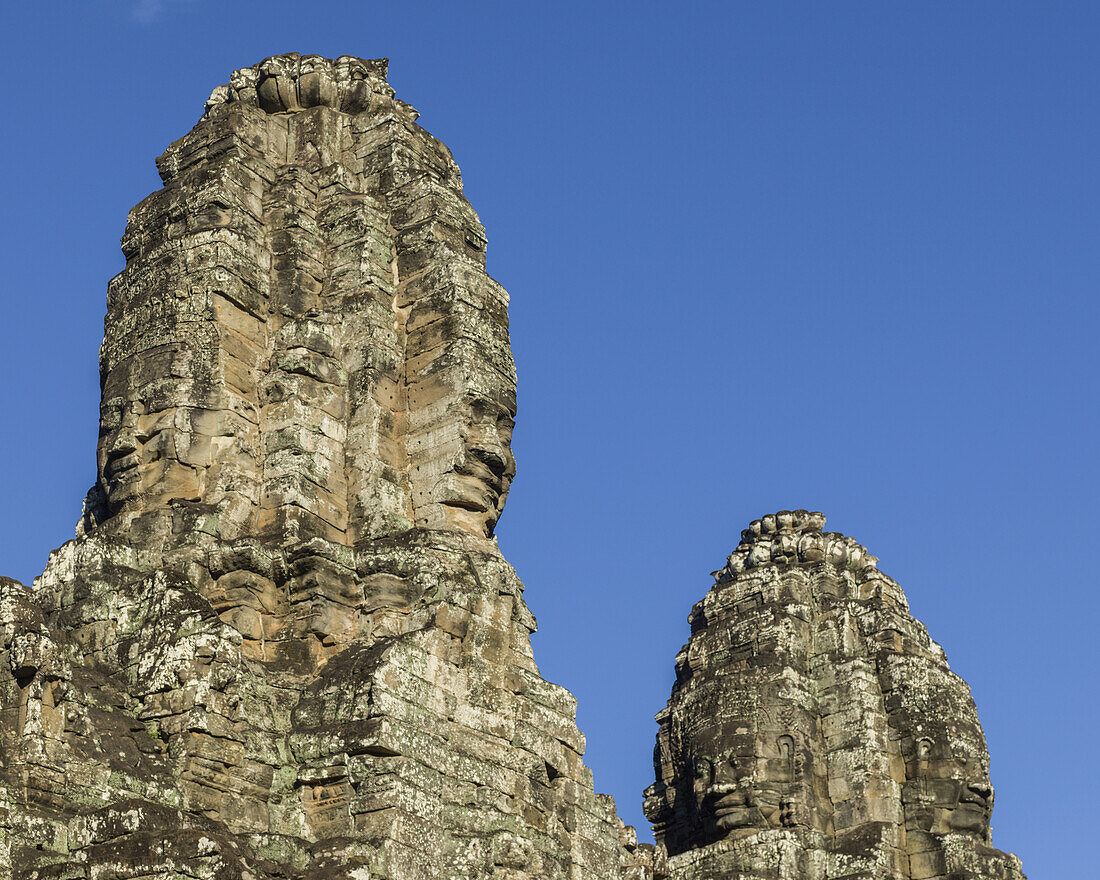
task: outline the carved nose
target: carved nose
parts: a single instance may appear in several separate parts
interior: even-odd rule
[[[109,457],[118,458],[136,452],[138,448],[136,440],[133,434],[126,432],[118,435],[107,445],[106,450]]]
[[[496,425],[490,422],[483,422],[472,427],[465,441],[465,453],[486,468],[498,479],[506,473],[509,462],[509,453],[497,429]]]
[[[745,806],[751,805],[752,799],[751,792],[734,782],[724,782],[716,781],[707,788],[706,793],[707,799],[717,806],[727,807],[740,805]]]
[[[138,452],[139,448],[138,441],[133,430],[129,430],[125,425],[106,441],[104,448],[106,463],[116,462],[134,453]]]
[[[507,469],[507,461],[503,446],[498,442],[483,442],[472,443],[468,451],[473,457],[487,468],[495,477],[499,478],[503,476]]]

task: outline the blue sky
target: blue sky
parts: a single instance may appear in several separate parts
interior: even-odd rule
[[[328,3],[104,0],[3,6],[9,74],[0,162],[4,177],[5,338],[0,350],[0,477],[0,572],[29,581],[70,534],[94,471],[98,386],[96,361],[108,278],[123,266],[118,244],[128,209],[159,184],[152,159],[195,123],[207,94],[235,68],[285,50],[391,58],[390,82],[453,151],[489,236],[489,271],[512,292],[513,339],[520,379],[516,482],[498,533],[541,625],[533,646],[544,674],[575,692],[597,784],[646,835],[639,794],[652,777],[653,715],[668,697],[674,653],[688,636],[686,616],[750,519],[781,508],[814,507],[876,554],[973,690],[992,752],[995,844],[1018,853],[1032,878],[1064,876],[1090,862],[1097,770],[1096,582],[1098,450],[1097,354],[1100,211],[1098,144],[1100,5],[1087,3]]]

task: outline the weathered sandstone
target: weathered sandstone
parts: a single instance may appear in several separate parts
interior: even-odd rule
[[[8,580],[0,584],[0,875],[22,877],[618,877],[639,859],[610,799],[594,794],[570,693],[541,679],[528,642],[535,625],[518,579],[491,537],[516,469],[509,446],[515,408],[515,377],[507,330],[507,293],[485,273],[485,236],[447,147],[416,124],[417,114],[386,83],[386,62],[284,55],[237,72],[209,98],[202,120],[157,161],[164,186],[132,210],[122,243],[127,266],[110,284],[101,360],[102,398],[97,473],[75,540],[56,551],[32,590]]]
[[[676,682],[667,707],[657,717],[660,727],[655,754],[656,783],[647,789],[645,807],[675,880],[710,880],[714,878],[950,880],[1022,880],[1019,860],[991,847],[990,822],[993,800],[985,741],[967,685],[949,670],[943,651],[911,615],[900,586],[877,569],[877,559],[851,538],[823,531],[825,516],[798,509],[754,520],[708,594],[691,610],[691,638],[676,658]]]

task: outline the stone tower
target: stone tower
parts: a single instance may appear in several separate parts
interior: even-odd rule
[[[127,266],[110,284],[101,361],[102,399],[96,475],[75,540],[56,551],[33,589],[0,580],[0,877],[413,878],[614,878],[645,860],[606,797],[594,794],[571,694],[541,679],[528,642],[535,625],[518,579],[491,538],[516,468],[509,446],[515,410],[515,377],[507,330],[507,293],[485,273],[485,236],[448,149],[416,124],[417,114],[386,83],[386,61],[290,54],[238,71],[209,98],[201,121],[157,161],[164,186],[132,210],[122,244]]]
[[[968,686],[949,670],[943,651],[911,615],[900,586],[877,570],[877,560],[852,539],[825,531],[823,514],[786,510],[753,522],[707,595],[691,609],[691,637],[676,659],[676,680],[668,706],[657,715],[656,782],[646,790],[645,810],[661,847],[668,851],[671,880],[766,878],[773,880],[979,880],[1023,880],[1019,860],[991,847],[990,818],[993,802],[987,748]]]

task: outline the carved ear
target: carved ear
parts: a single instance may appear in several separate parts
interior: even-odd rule
[[[787,775],[787,781],[793,781],[795,774],[795,762],[794,737],[785,734],[778,737],[777,744],[780,757],[783,764],[784,770]]]
[[[693,757],[691,760],[691,774],[694,779],[697,779],[710,781],[714,775],[714,766],[713,762],[706,758],[700,757]]]

